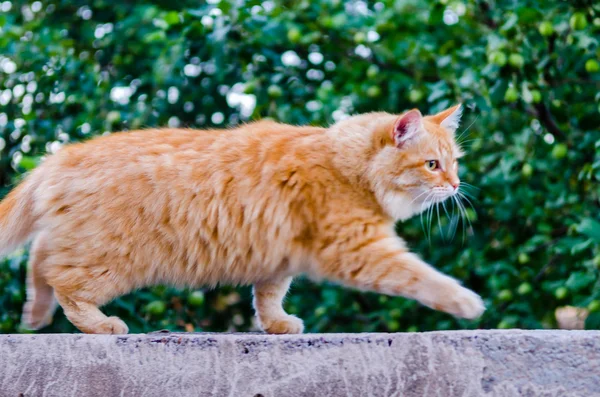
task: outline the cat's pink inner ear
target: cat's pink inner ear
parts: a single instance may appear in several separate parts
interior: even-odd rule
[[[401,147],[404,143],[413,137],[419,130],[422,123],[422,116],[421,112],[417,109],[413,109],[403,115],[398,119],[394,125],[393,134],[393,139],[397,147]]]

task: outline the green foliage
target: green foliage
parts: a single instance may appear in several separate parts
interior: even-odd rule
[[[476,211],[470,210],[472,226],[459,223],[456,238],[447,239],[452,223],[440,213],[441,234],[436,219],[425,234],[419,218],[398,225],[398,232],[428,261],[484,296],[488,309],[481,321],[460,321],[404,299],[357,292],[326,284],[318,286],[303,279],[296,283],[286,303],[287,309],[305,319],[308,331],[406,331],[481,327],[492,328],[537,328],[554,326],[554,308],[567,304],[598,310],[600,254],[599,186],[600,172],[600,74],[599,70],[600,5],[593,2],[438,0],[382,1],[374,3],[335,0],[286,2],[217,0],[198,6],[196,2],[121,2],[102,0],[91,2],[57,0],[39,2],[0,1],[0,184],[7,190],[25,172],[35,167],[45,153],[57,150],[64,144],[112,131],[154,126],[223,127],[266,116],[289,123],[325,125],[352,113],[382,110],[397,112],[414,107],[433,113],[461,100],[468,106],[460,136],[468,152],[459,169],[462,180],[479,188],[467,188]],[[165,328],[176,330],[247,330],[251,328],[250,289],[222,288],[202,293],[155,286],[114,301],[104,311],[123,317],[134,333]],[[17,331],[24,294],[26,251],[17,252],[0,264],[0,332]],[[46,332],[75,330],[60,314]],[[598,328],[597,313],[587,325]]]

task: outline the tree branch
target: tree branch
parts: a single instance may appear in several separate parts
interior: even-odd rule
[[[496,22],[489,15],[490,10],[491,12],[491,8],[490,6],[487,2],[483,1],[479,2],[479,8],[481,12],[481,16],[483,20],[483,23],[491,29],[497,29],[498,26]]]
[[[548,131],[554,135],[566,140],[567,136],[558,126],[553,116],[550,112],[547,106],[542,102],[534,105],[537,116],[541,123]]]

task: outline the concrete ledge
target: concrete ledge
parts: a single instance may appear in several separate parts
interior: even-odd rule
[[[0,393],[1,397],[66,396],[232,396],[265,397],[300,396],[444,396],[600,396],[600,331],[511,331],[467,331],[391,334],[310,334],[294,336],[272,336],[260,334],[178,334],[160,333],[120,336],[76,335],[0,335]]]

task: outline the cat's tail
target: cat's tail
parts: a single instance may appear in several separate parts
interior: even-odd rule
[[[4,200],[0,201],[0,255],[4,255],[25,244],[33,234],[36,220],[34,213],[33,197],[34,187],[31,179],[27,179],[9,193]]]
[[[0,203],[0,255],[8,253],[27,242],[35,232],[35,225],[37,218],[34,212],[34,183],[30,177],[9,193],[5,199]],[[49,324],[57,307],[57,303],[53,293],[53,288],[47,284],[39,265],[40,259],[36,252],[36,247],[43,243],[41,235],[36,240],[32,246],[27,274],[27,301],[23,311],[22,324],[24,328],[33,330],[41,328]]]

